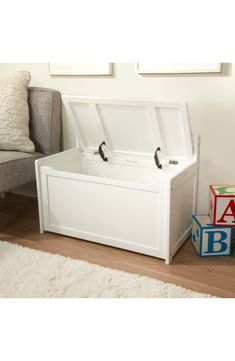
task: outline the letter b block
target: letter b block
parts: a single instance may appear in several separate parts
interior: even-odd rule
[[[209,215],[213,224],[217,226],[225,226],[229,225],[231,226],[235,226],[235,186],[215,185],[210,185],[209,202]]]
[[[227,255],[231,255],[232,251],[232,227],[230,226],[217,227],[212,224],[210,218],[206,215],[193,215],[192,236],[192,241],[193,245],[197,251],[200,256],[210,256]]]

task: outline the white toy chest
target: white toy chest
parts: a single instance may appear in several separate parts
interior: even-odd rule
[[[198,163],[197,156],[198,140],[193,145],[186,103],[175,103],[121,99],[91,98],[75,96],[63,96],[64,109],[68,117],[73,120],[78,142],[77,147],[36,161],[36,172],[41,232],[49,231],[129,250],[164,259],[168,265],[173,256],[190,234],[192,221],[191,216],[195,212],[197,193],[197,179]]]

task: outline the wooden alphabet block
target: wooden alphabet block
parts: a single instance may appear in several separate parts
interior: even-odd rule
[[[227,226],[219,227],[212,224],[211,220],[208,215],[193,215],[192,234],[192,243],[195,248],[200,256],[206,256],[231,255],[232,251],[232,226]]]
[[[210,185],[209,200],[209,215],[213,225],[222,226],[226,225],[235,226],[235,185]]]

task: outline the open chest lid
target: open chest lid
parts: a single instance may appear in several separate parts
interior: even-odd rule
[[[79,145],[83,152],[91,153],[101,155],[100,151],[108,157],[122,157],[126,160],[131,159],[154,160],[154,155],[159,147],[161,149],[159,156],[161,160],[185,161],[193,159],[193,145],[186,103],[182,102],[177,103],[165,102],[144,101],[127,99],[119,99],[77,96],[62,96],[63,102],[68,117],[72,118],[74,123]]]

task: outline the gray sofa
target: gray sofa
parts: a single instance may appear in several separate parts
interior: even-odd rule
[[[26,153],[15,151],[0,151],[0,193],[5,192],[35,180],[35,160],[36,160],[42,157],[56,153],[60,151],[60,138],[61,116],[61,96],[59,92],[51,89],[31,87],[32,88],[28,88],[28,99],[30,119],[29,125],[30,131],[30,139],[34,142],[36,150],[34,153]]]

